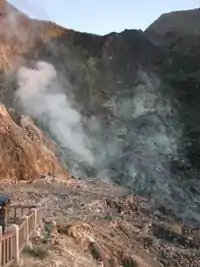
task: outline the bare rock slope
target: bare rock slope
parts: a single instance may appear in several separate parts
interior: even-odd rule
[[[31,180],[36,179],[47,173],[53,173],[63,178],[64,179],[68,179],[68,174],[62,166],[60,161],[56,154],[56,150],[53,144],[44,133],[35,126],[33,122],[29,117],[21,115],[11,109],[7,110],[4,105],[0,105],[0,165],[1,179]]]

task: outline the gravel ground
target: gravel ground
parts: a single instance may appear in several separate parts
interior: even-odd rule
[[[45,249],[47,255],[43,259],[38,253],[23,253],[21,259],[21,266],[53,266],[83,266],[87,267],[104,266],[108,267],[123,266],[147,266],[196,267],[200,266],[200,229],[191,229],[166,211],[163,207],[155,206],[152,201],[132,194],[125,189],[114,185],[96,180],[90,180],[86,181],[74,179],[64,182],[60,182],[50,177],[48,177],[42,180],[33,182],[23,182],[1,181],[1,192],[10,192],[12,201],[27,204],[35,204],[40,203],[43,215],[43,219],[45,228],[42,230],[40,238],[33,238],[32,243],[35,250]],[[50,234],[44,243],[44,237],[47,232],[47,225],[50,225],[53,220],[57,223],[56,234]]]

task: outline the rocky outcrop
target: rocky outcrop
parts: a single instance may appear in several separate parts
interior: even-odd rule
[[[69,176],[62,166],[56,154],[56,150],[53,144],[43,132],[36,127],[31,119],[26,116],[22,116],[13,110],[6,110],[5,106],[0,105],[0,148],[1,146],[0,155],[0,165],[1,179],[24,180],[33,180],[38,178],[49,173],[59,176],[66,180]]]

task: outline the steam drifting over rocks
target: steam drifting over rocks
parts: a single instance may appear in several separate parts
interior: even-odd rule
[[[105,104],[107,123],[103,120],[98,120],[96,116],[85,116],[75,109],[67,96],[68,90],[61,85],[55,67],[51,64],[43,61],[37,62],[33,68],[25,67],[21,67],[18,72],[18,89],[15,95],[24,112],[37,120],[39,124],[43,126],[57,142],[64,162],[73,174],[83,177],[93,176],[108,180],[113,180],[131,188],[136,192],[152,196],[161,203],[166,204],[170,207],[174,206],[174,202],[173,193],[184,196],[184,190],[179,187],[172,175],[171,170],[171,161],[178,159],[178,145],[181,134],[181,128],[173,107],[169,98],[162,98],[162,85],[157,76],[143,71],[138,72],[138,84],[133,88],[134,92],[134,97],[128,97],[119,94],[115,96]]]
[[[83,131],[80,113],[72,107],[68,100],[66,95],[61,91],[57,79],[57,74],[55,69],[51,64],[44,62],[37,62],[35,68],[33,69],[25,67],[21,67],[18,72],[18,89],[16,93],[16,97],[19,101],[24,110],[25,113],[35,118],[43,125],[48,126],[50,133],[59,143],[62,149],[68,149],[75,154],[80,161],[84,161],[91,165],[94,161],[94,158],[91,152],[88,148],[88,141],[86,136]]]

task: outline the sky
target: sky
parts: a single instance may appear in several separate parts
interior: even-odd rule
[[[68,28],[84,32],[99,34],[103,35],[113,31],[118,32],[122,31],[125,29],[145,29],[162,14],[172,11],[189,9],[200,8],[200,0],[55,0],[9,0],[9,2],[25,13],[34,18],[54,21],[58,24]]]

